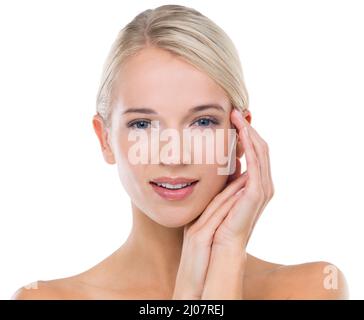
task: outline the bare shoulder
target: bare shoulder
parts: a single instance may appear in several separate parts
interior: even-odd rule
[[[247,264],[245,272],[248,276],[253,275],[259,275],[264,274],[273,270],[275,270],[280,267],[284,265],[276,263],[275,263],[264,260],[263,260],[252,255],[247,253]]]
[[[106,299],[114,299],[122,297],[125,293],[115,285],[115,277],[112,277],[113,272],[110,271],[109,260],[105,258],[105,260],[85,271],[68,277],[46,280],[37,281],[18,289],[10,299],[19,300],[73,300]]]
[[[20,288],[14,293],[11,299],[16,300],[35,300],[56,299],[61,299],[61,292],[51,285],[46,281],[35,281]]]
[[[332,299],[348,299],[349,293],[347,282],[343,272],[335,265],[329,262],[323,261],[318,261],[280,267],[276,272],[276,280],[286,284],[287,290],[285,293],[287,299],[323,299],[327,300]]]
[[[316,299],[348,299],[349,293],[347,282],[343,273],[339,268],[330,262],[322,261],[310,262],[291,265],[286,265],[268,262],[249,255],[247,267],[248,273],[246,280],[249,286],[256,289],[248,289],[247,299]],[[249,271],[249,263],[250,265],[250,274]]]
[[[72,299],[77,291],[78,287],[76,282],[72,279],[75,277],[71,277],[67,278],[57,279],[44,281],[42,280],[31,283],[18,289],[13,295],[10,299],[17,300],[51,300]]]

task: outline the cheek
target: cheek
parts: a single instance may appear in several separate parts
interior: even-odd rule
[[[120,132],[119,136],[113,141],[117,142],[114,144],[115,148],[114,152],[115,154],[119,175],[121,182],[125,189],[131,197],[135,197],[137,193],[141,193],[140,187],[143,182],[144,172],[147,167],[146,165],[134,162],[133,161],[135,157],[131,151],[133,147],[136,143],[135,141],[129,141],[128,132]]]
[[[204,168],[201,168],[202,172],[202,180],[204,187],[203,192],[212,197],[216,195],[218,192],[222,190],[228,178],[228,175],[226,175],[218,174],[218,168],[221,166],[213,165],[204,165]]]
[[[215,152],[216,174],[219,176],[223,176],[222,180],[227,179],[229,174],[235,169],[237,152],[236,154],[236,145],[237,141],[236,136],[236,132],[235,128],[231,128],[227,123],[223,128],[222,127],[216,135]]]

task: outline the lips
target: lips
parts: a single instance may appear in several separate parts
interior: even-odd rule
[[[175,178],[165,177],[162,177],[151,180],[150,183],[156,193],[164,199],[169,200],[180,200],[184,199],[192,193],[195,187],[198,182],[198,180],[192,178],[180,177]]]
[[[199,180],[196,179],[183,177],[170,178],[172,177],[161,177],[151,180],[152,183],[168,183],[174,185],[187,183],[191,183]]]

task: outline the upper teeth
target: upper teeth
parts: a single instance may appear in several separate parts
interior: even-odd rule
[[[192,182],[190,183],[178,184],[174,185],[167,183],[155,183],[159,186],[160,186],[171,189],[177,189],[185,187],[192,184]]]

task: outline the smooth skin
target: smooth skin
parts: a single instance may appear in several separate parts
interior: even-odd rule
[[[245,250],[257,222],[274,193],[269,156],[268,144],[251,125],[251,115],[249,111],[243,114],[231,106],[223,90],[206,75],[182,60],[160,49],[147,48],[128,61],[122,69],[123,81],[117,82],[117,103],[113,112],[111,128],[106,128],[98,114],[94,116],[93,123],[105,161],[118,166],[120,179],[131,199],[133,219],[133,226],[127,241],[110,256],[85,272],[65,278],[37,282],[28,288],[22,287],[13,295],[13,299],[263,299],[348,299],[348,289],[344,275],[336,266],[324,261],[287,265],[269,262],[255,257]],[[236,128],[238,133],[236,172],[229,176],[216,176],[216,166],[185,164],[172,165],[163,163],[156,165],[130,166],[126,156],[130,146],[126,138],[130,128],[126,124],[139,117],[134,113],[122,114],[129,106],[152,106],[157,115],[148,114],[138,118],[160,119],[163,126],[181,129],[185,127],[196,129],[196,115],[187,115],[188,107],[202,102],[217,102],[224,107],[224,111],[206,110],[199,115],[214,117],[220,122],[212,128]],[[160,199],[149,186],[149,179],[164,175],[197,177],[199,182],[194,191],[179,207]],[[327,288],[328,268],[335,271],[335,287]],[[247,172],[241,173],[240,159],[245,152]]]

